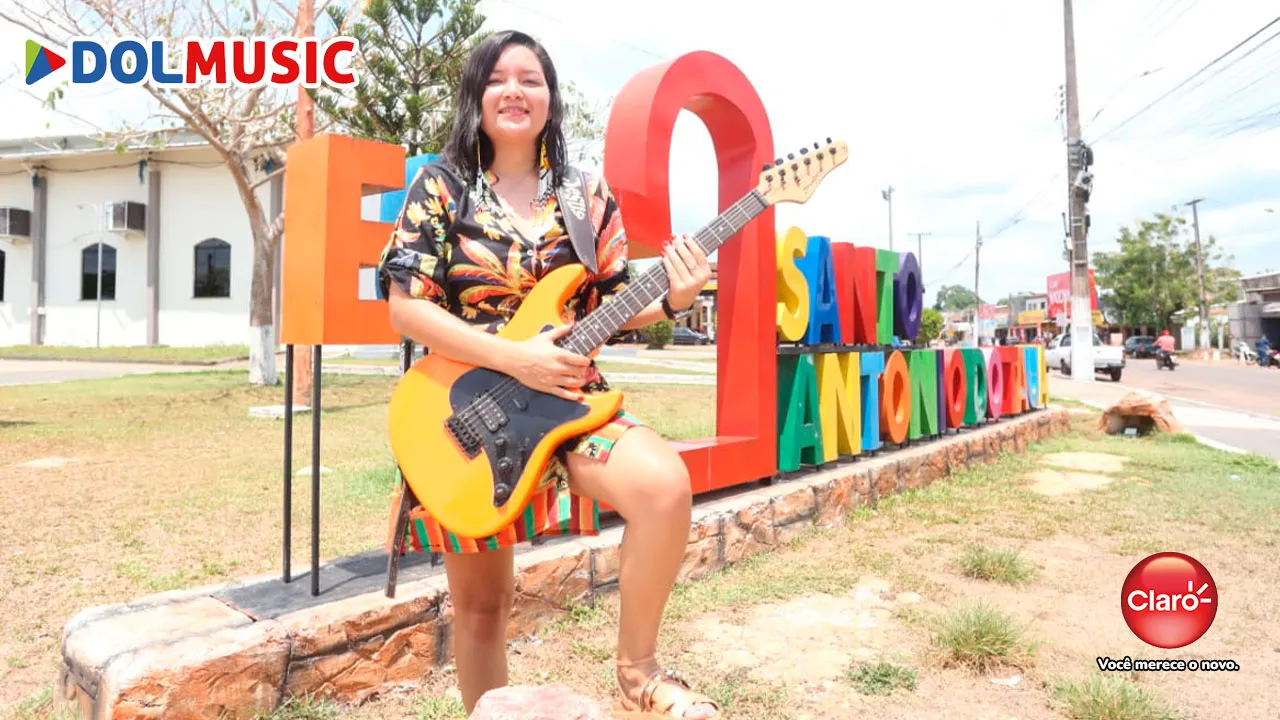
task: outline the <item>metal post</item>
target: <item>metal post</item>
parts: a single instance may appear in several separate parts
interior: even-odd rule
[[[102,296],[103,245],[100,234],[97,243],[97,268],[96,317],[96,347],[101,349],[101,318]]]
[[[312,348],[312,431],[311,492],[311,593],[314,597],[319,595],[320,474],[321,387],[322,383],[321,368],[321,346],[317,345]]]
[[[292,383],[294,347],[291,343],[285,346],[286,361],[284,389],[284,447],[283,522],[282,550],[283,560],[283,583],[291,583],[292,468],[292,426],[293,406]]]

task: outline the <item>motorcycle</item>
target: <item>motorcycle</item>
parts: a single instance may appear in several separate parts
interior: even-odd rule
[[[1243,341],[1237,341],[1233,347],[1233,357],[1238,361],[1248,364],[1255,364],[1259,358],[1253,348]]]
[[[1166,368],[1172,371],[1176,369],[1178,362],[1174,353],[1164,351],[1164,350],[1157,348],[1155,352],[1155,359],[1158,371]]]

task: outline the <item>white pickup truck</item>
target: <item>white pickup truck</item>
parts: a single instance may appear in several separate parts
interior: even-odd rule
[[[1115,382],[1120,381],[1125,365],[1125,356],[1122,347],[1104,344],[1096,333],[1091,333],[1093,340],[1094,373],[1106,374]],[[1071,375],[1071,335],[1069,330],[1050,341],[1046,348],[1046,367],[1057,367],[1064,375]]]

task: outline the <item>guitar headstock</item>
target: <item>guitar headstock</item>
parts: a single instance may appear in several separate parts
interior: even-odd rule
[[[756,190],[771,204],[786,202],[805,203],[826,175],[845,162],[848,156],[847,144],[827,138],[825,143],[815,142],[812,148],[806,147],[777,160],[772,164],[765,165]]]

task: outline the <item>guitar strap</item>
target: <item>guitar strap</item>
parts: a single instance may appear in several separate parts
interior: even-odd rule
[[[557,197],[572,245],[579,260],[593,274],[598,273],[597,248],[597,239],[594,230],[591,226],[585,174],[576,168],[567,165],[564,179],[557,191]]]

